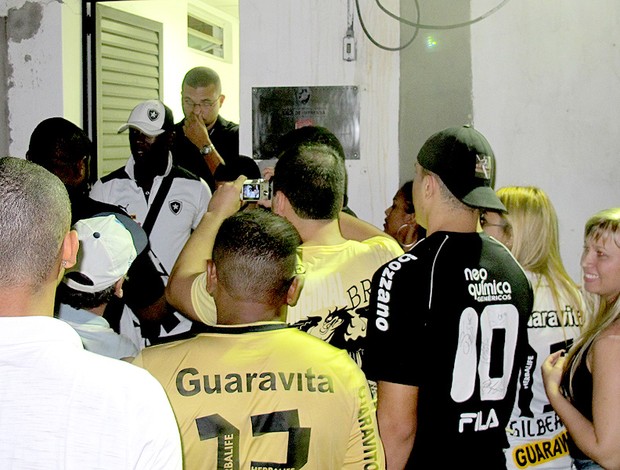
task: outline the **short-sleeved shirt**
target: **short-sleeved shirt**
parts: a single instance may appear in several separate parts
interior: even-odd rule
[[[447,468],[458,468],[468,461],[475,468],[505,468],[503,448],[507,446],[505,431],[514,401],[518,372],[527,344],[526,324],[532,305],[532,291],[525,273],[503,245],[483,233],[436,232],[420,242],[409,252],[381,267],[373,277],[367,352],[363,367],[370,379],[418,387],[417,429],[410,464],[423,465],[440,463]],[[445,451],[438,457],[438,449]]]
[[[183,131],[184,120],[175,125],[175,137],[172,149],[173,158],[175,165],[182,167],[206,181],[212,191],[215,191],[215,181],[200,151],[185,135]],[[209,131],[209,137],[213,145],[226,164],[239,156],[239,128],[238,124],[228,121],[219,115],[217,120]]]
[[[0,464],[0,468],[41,470],[58,469],[95,469],[180,470],[182,466],[181,443],[173,412],[161,385],[147,372],[123,361],[106,357],[84,350],[79,336],[68,324],[54,318],[40,316],[36,317],[0,317]]]
[[[149,236],[150,248],[168,275],[191,233],[197,226],[206,210],[212,193],[203,180],[173,165],[170,157],[165,173],[154,178],[152,187],[148,195],[136,183],[134,173],[134,160],[132,155],[125,166],[98,180],[92,188],[90,195],[93,199],[120,206],[139,224],[143,224],[165,177],[171,176],[174,180],[160,209],[155,223]]]
[[[303,245],[298,249],[297,273],[303,277],[304,282],[302,291],[295,306],[288,308],[286,322],[339,348],[348,351],[351,357],[361,366],[364,352],[367,328],[367,309],[370,296],[370,283],[375,270],[389,260],[402,253],[402,248],[393,239],[383,236],[376,236],[360,242],[351,240],[335,245]],[[215,324],[215,306],[212,298],[206,291],[206,273],[196,279],[192,287],[192,302],[195,310],[203,321],[208,324]]]
[[[534,290],[534,306],[528,321],[528,342],[529,346],[524,367],[519,379],[515,403],[507,429],[507,436],[510,447],[506,451],[507,465],[509,469],[529,468],[533,470],[570,470],[572,463],[569,453],[567,432],[559,417],[550,405],[542,380],[541,365],[548,355],[562,349],[568,350],[580,334],[583,317],[580,313],[582,306],[566,295],[560,289],[557,306],[546,278],[528,271],[526,272]]]
[[[136,356],[139,349],[130,339],[113,331],[106,319],[89,311],[80,309],[76,309],[66,304],[60,304],[58,314],[58,318],[67,323],[79,334],[85,349],[92,352],[111,358],[120,359]]]
[[[310,470],[385,468],[382,445],[379,439],[374,405],[363,373],[347,354],[307,334],[278,322],[264,322],[255,324],[213,327],[191,339],[144,349],[133,363],[149,370],[165,388],[176,416],[182,438],[185,467],[193,469],[229,469],[301,468]]]
[[[145,222],[148,213],[165,178],[172,178],[171,186],[160,208],[155,222],[149,235],[150,255],[159,271],[163,282],[167,283],[168,277],[178,256],[192,232],[196,228],[207,208],[211,195],[211,191],[204,181],[187,171],[172,164],[172,157],[170,153],[167,168],[163,175],[159,175],[154,178],[151,190],[147,194],[137,185],[134,174],[135,162],[132,155],[124,166],[97,181],[92,188],[90,196],[96,200],[119,206],[141,225]],[[192,322],[175,312],[163,323],[160,336],[174,335],[188,331]],[[125,324],[121,319],[121,325]]]

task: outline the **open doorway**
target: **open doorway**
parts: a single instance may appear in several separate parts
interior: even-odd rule
[[[201,65],[215,69],[221,77],[223,90],[227,97],[223,113],[227,119],[239,122],[239,28],[237,0],[183,0],[172,2],[168,0],[124,0],[108,1],[84,0],[84,98],[84,126],[95,143],[97,153],[91,174],[100,177],[123,165],[129,156],[128,136],[115,134],[118,127],[125,122],[132,108],[140,101],[159,98],[173,110],[176,122],[183,118],[180,96],[182,78],[189,68]],[[197,19],[217,27],[213,29],[195,32]],[[211,36],[219,49],[218,54],[209,54],[213,47],[208,45]]]

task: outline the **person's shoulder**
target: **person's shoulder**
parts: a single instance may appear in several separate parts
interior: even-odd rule
[[[125,167],[121,167],[102,177],[98,181],[99,183],[104,184],[110,182],[114,180],[131,180],[130,176],[126,173]]]
[[[169,176],[175,179],[186,179],[192,181],[201,181],[200,177],[194,173],[181,166],[173,165],[170,171]]]
[[[508,248],[500,242],[484,233],[480,234],[482,242],[481,258],[484,260],[488,260],[493,266],[503,272],[510,272],[514,275],[523,279],[529,284],[531,280]]]
[[[599,339],[596,341],[606,340],[611,341],[617,343],[617,347],[620,347],[620,321],[617,320],[609,325],[608,327],[604,329],[600,335]]]
[[[149,372],[126,361],[112,358],[84,350],[81,362],[83,367],[83,374],[86,376],[90,375],[87,381],[95,386],[107,388],[113,390],[121,390],[134,389],[137,387],[158,387],[158,383],[155,379]]]
[[[227,120],[220,115],[218,115],[217,122],[218,127],[220,127],[223,131],[234,133],[234,132],[238,133],[239,131],[239,124]]]
[[[283,342],[284,347],[288,348],[294,345],[294,350],[290,353],[300,359],[307,358],[314,362],[328,367],[334,369],[346,370],[356,373],[360,369],[355,362],[345,350],[336,347],[317,337],[293,327],[284,329],[279,331],[282,336],[288,336],[294,340]]]
[[[376,248],[384,249],[390,252],[395,256],[397,256],[403,253],[403,250],[396,240],[391,237],[382,235],[378,235],[362,241],[361,243],[371,247]]]
[[[168,176],[171,177],[175,185],[180,185],[197,198],[206,196],[210,197],[212,193],[211,190],[205,180],[183,167],[177,165],[173,165]]]

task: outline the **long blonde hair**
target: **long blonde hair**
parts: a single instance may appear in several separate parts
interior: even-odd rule
[[[575,371],[582,362],[586,360],[589,349],[604,330],[620,317],[620,296],[610,302],[603,296],[596,294],[584,292],[586,311],[590,313],[588,322],[580,338],[568,355],[564,374],[568,374],[568,387],[565,391],[569,396],[573,395],[572,381]],[[611,208],[599,212],[594,215],[585,223],[584,239],[596,241],[602,239],[612,239],[620,248],[620,208]]]
[[[526,187],[514,186],[501,188],[497,192],[498,196],[508,211],[504,216],[509,225],[507,233],[512,237],[511,251],[523,268],[538,275],[546,281],[551,291],[558,314],[562,320],[562,326],[565,322],[564,313],[560,304],[560,298],[564,297],[579,310],[575,313],[580,324],[583,324],[582,309],[582,298],[578,287],[566,271],[561,258],[559,246],[559,232],[557,214],[547,194],[542,190],[536,187]]]

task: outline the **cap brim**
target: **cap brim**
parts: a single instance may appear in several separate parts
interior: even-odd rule
[[[471,207],[492,210],[502,212],[507,212],[507,210],[491,187],[486,186],[483,186],[475,188],[463,197],[460,199],[463,203]]]
[[[151,129],[146,126],[141,125],[133,123],[126,123],[118,129],[117,133],[121,133],[130,128],[136,129],[142,133],[149,136],[154,137],[158,136],[164,133],[166,131],[163,129],[159,129],[155,130]]]
[[[117,219],[131,234],[137,255],[138,255],[144,251],[148,244],[148,237],[143,228],[130,217],[124,214],[112,212],[102,212],[94,215],[94,217],[114,215]]]

